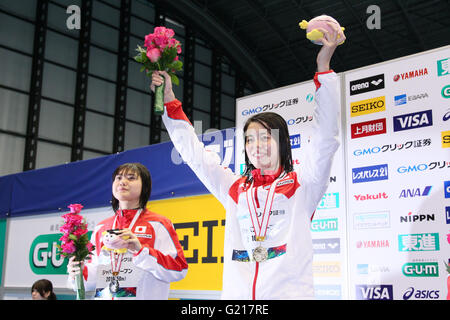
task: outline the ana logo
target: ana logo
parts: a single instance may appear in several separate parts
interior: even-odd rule
[[[421,188],[405,189],[402,190],[400,194],[399,198],[410,198],[417,197],[428,196],[429,195],[432,188],[432,186],[426,186],[422,192]]]
[[[61,245],[60,239],[63,234],[47,234],[45,235],[41,235],[35,238],[32,243],[29,252],[29,264],[33,272],[40,275],[63,274],[67,273],[67,261],[64,256],[60,255],[57,245]]]
[[[406,252],[429,251],[439,251],[439,233],[423,233],[421,234],[410,234],[398,235],[398,243],[400,252]]]
[[[394,82],[396,82],[400,80],[404,80],[416,78],[422,76],[428,75],[428,71],[427,68],[421,68],[423,69],[418,69],[411,71],[399,74],[396,74],[393,78]]]
[[[405,216],[400,216],[400,223],[411,222],[417,222],[430,221],[434,221],[435,219],[435,215],[433,214],[414,214],[411,212],[410,212]]]
[[[399,131],[418,128],[425,127],[433,125],[432,116],[432,109],[424,111],[413,113],[396,116],[393,119],[394,131]]]
[[[403,295],[403,300],[408,300],[412,298],[419,299],[439,299],[440,294],[440,290],[418,290],[412,287],[409,287]]]
[[[449,75],[450,73],[450,58],[444,58],[446,59],[438,60],[437,63],[437,70],[438,76],[442,76]]]
[[[443,87],[441,91],[441,94],[443,98],[450,98],[450,85],[447,85]]]
[[[349,86],[350,88],[350,96],[366,92],[368,92],[385,88],[384,79],[384,74],[381,74],[377,75],[352,81],[351,81]]]
[[[359,183],[375,181],[384,180],[388,180],[388,164],[382,164],[381,165],[377,165],[365,167],[353,168],[352,171],[352,183]]]
[[[378,119],[364,122],[356,123],[351,125],[351,137],[352,139],[375,135],[382,134],[386,133],[386,120],[387,119],[383,118],[382,119]]]
[[[338,219],[336,218],[332,218],[328,219],[314,219],[311,223],[311,231],[315,232],[332,231],[337,231],[338,229]]]
[[[393,285],[384,285],[355,285],[356,291],[356,299],[361,300],[393,300]]]
[[[390,247],[389,242],[388,240],[360,240],[356,242],[356,248],[361,249],[373,249],[384,248],[388,248]]]
[[[376,112],[385,111],[385,96],[381,96],[381,97],[363,100],[351,103],[351,117],[374,113]]]
[[[294,135],[290,136],[290,141],[292,150],[293,149],[300,148],[301,146],[301,135],[299,134]]]
[[[437,262],[427,262],[423,263],[407,263],[402,266],[402,270],[403,274],[404,275],[408,277],[439,277],[438,264]]]
[[[445,132],[441,132],[442,144],[442,148],[449,148],[450,146],[450,131],[443,131]]]

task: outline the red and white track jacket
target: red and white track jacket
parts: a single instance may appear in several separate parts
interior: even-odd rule
[[[143,248],[133,256],[132,261],[136,267],[144,271],[136,289],[137,293],[136,298],[140,300],[161,299],[168,299],[170,282],[178,281],[184,278],[187,272],[188,266],[183,251],[172,223],[169,219],[145,209],[136,221],[131,231],[137,236]],[[96,248],[95,253],[90,262],[86,263],[83,273],[85,281],[85,285],[86,291],[96,290],[97,265],[97,261],[103,247],[102,238],[102,232],[113,228],[114,218],[117,217],[115,228],[120,229],[128,228],[138,210],[118,210],[115,216],[112,216],[104,220],[97,225],[91,237],[91,242],[95,244]]]
[[[263,244],[269,251],[269,259],[258,263],[252,259],[252,252],[258,245],[252,225],[244,178],[221,166],[219,157],[216,153],[207,151],[197,137],[178,100],[171,101],[165,105],[165,112],[162,118],[174,145],[182,157],[208,189],[226,208],[226,220],[224,246],[224,261],[222,299],[302,299],[314,297],[312,265],[313,255],[312,241],[310,231],[310,222],[317,206],[327,188],[333,157],[339,145],[338,141],[340,110],[337,75],[332,71],[315,74],[317,108],[314,112],[315,123],[310,143],[306,145],[299,167],[296,171],[282,174],[276,186],[267,231],[267,239]],[[266,179],[254,179],[253,187],[254,193],[252,197],[258,212],[262,210],[274,177]]]

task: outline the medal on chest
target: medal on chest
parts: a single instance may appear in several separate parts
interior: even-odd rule
[[[276,186],[281,176],[274,181],[273,181],[268,192],[266,200],[264,204],[262,205],[263,211],[262,215],[258,215],[255,202],[255,197],[257,197],[255,188],[252,186],[246,190],[246,198],[251,221],[255,235],[255,241],[259,244],[253,250],[252,256],[253,260],[259,263],[266,261],[268,258],[268,250],[266,246],[264,246],[264,242],[267,238],[267,232],[269,224],[271,210],[275,195],[275,190]]]

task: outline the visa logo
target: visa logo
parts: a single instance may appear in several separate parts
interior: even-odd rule
[[[394,131],[400,131],[424,127],[431,126],[433,125],[432,116],[432,109],[424,111],[413,113],[396,116],[393,119]]]
[[[393,300],[393,285],[356,285],[356,298],[359,300]]]

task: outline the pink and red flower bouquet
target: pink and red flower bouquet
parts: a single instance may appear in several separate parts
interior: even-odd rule
[[[154,71],[166,71],[170,76],[173,84],[179,85],[179,80],[175,73],[182,70],[183,64],[179,59],[179,54],[181,54],[181,43],[174,38],[175,33],[172,29],[163,27],[155,27],[154,32],[145,36],[144,48],[138,45],[137,49],[138,53],[134,58],[138,63],[144,64],[143,65],[140,71],[146,71],[147,76],[151,77]],[[163,99],[164,85],[155,88],[155,101],[154,105],[156,114],[161,115],[163,112]]]

